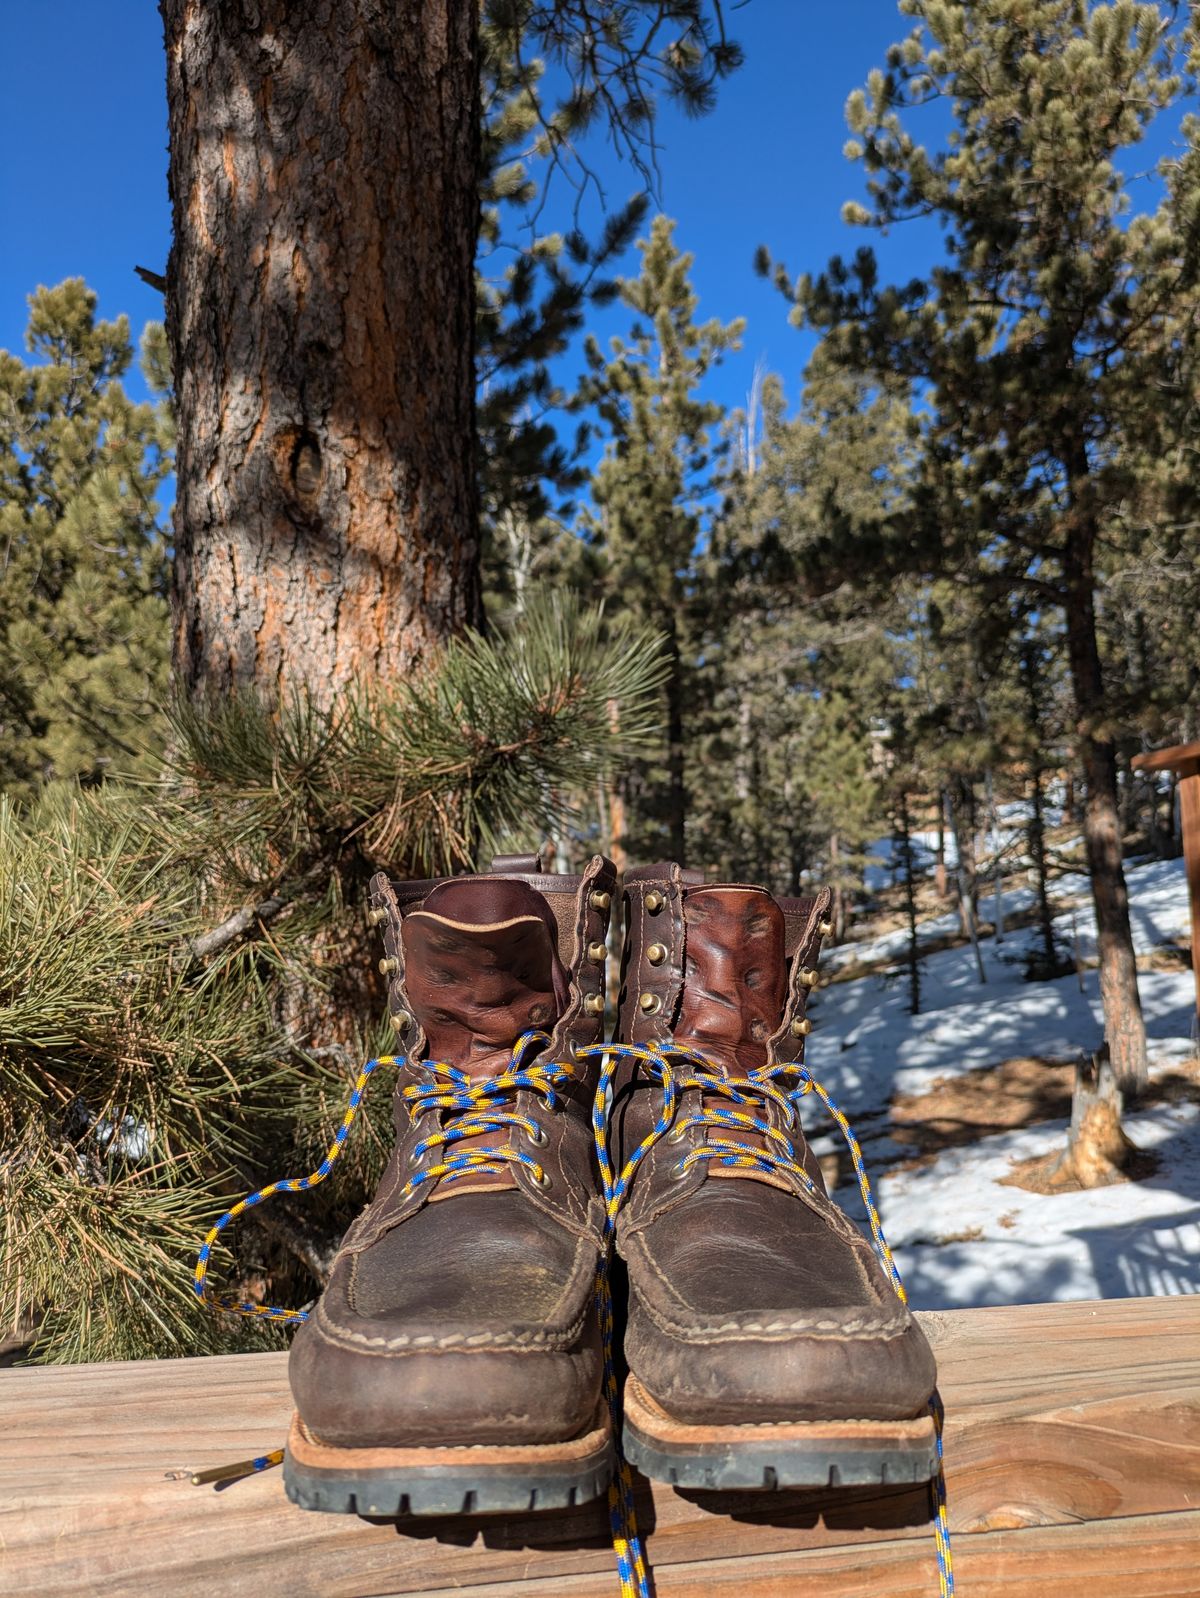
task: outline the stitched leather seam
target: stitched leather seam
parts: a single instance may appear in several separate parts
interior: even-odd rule
[[[639,1263],[648,1268],[665,1291],[665,1295],[682,1310],[700,1314],[696,1306],[684,1297],[662,1270],[643,1236],[637,1235],[635,1240],[640,1254]],[[664,1329],[686,1333],[686,1329],[652,1306],[637,1289],[636,1284],[631,1284],[640,1305],[655,1323]],[[902,1312],[899,1317],[885,1313],[884,1317],[861,1321],[862,1326],[906,1325],[910,1314],[897,1302]],[[720,1323],[714,1330],[731,1327],[741,1327],[747,1330],[763,1330],[762,1322],[739,1321],[735,1320]],[[876,1295],[876,1306],[883,1305],[887,1302],[879,1297],[876,1285],[864,1271],[866,1286]],[[822,1322],[821,1325],[834,1326],[845,1325],[853,1328],[857,1322]],[[800,1329],[805,1323],[795,1322],[791,1329]],[[855,1234],[851,1241],[861,1245],[861,1239]],[[779,1330],[789,1329],[781,1325]]]
[[[452,1333],[439,1338],[431,1334],[385,1336],[368,1336],[334,1320],[321,1299],[314,1316],[314,1330],[328,1342],[335,1342],[364,1351],[392,1352],[406,1349],[416,1353],[456,1351],[466,1353],[494,1349],[528,1352],[538,1349],[567,1350],[579,1339],[591,1309],[591,1303],[570,1326],[553,1331]]]
[[[822,1339],[828,1341],[879,1338],[887,1340],[903,1335],[908,1329],[909,1317],[863,1318],[844,1320],[808,1315],[792,1320],[752,1321],[738,1319],[698,1326],[682,1326],[661,1315],[638,1294],[638,1305],[659,1329],[681,1341],[692,1343],[751,1340],[756,1337],[770,1337],[799,1332],[826,1334]]]

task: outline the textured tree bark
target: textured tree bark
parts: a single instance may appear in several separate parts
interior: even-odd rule
[[[1105,704],[1096,626],[1093,576],[1090,568],[1089,545],[1070,548],[1064,564],[1067,581],[1064,599],[1069,665],[1076,718],[1077,747],[1086,787],[1083,821],[1085,847],[1097,925],[1100,987],[1104,1014],[1106,1040],[1116,1081],[1123,1088],[1140,1088],[1149,1080],[1145,1028],[1141,1009],[1123,863],[1114,743],[1104,731]]]
[[[1037,662],[1034,645],[1028,642],[1021,651],[1020,674],[1025,693],[1032,744],[1030,763],[1031,810],[1027,828],[1027,846],[1033,863],[1037,887],[1038,926],[1042,944],[1041,953],[1043,968],[1047,978],[1058,974],[1059,958],[1053,931],[1053,914],[1049,895],[1045,832],[1045,804],[1043,791],[1045,726],[1039,689]]]
[[[904,872],[905,906],[908,935],[907,946],[907,959],[909,982],[909,1013],[915,1016],[920,1014],[920,966],[914,864],[907,794],[901,791],[896,818],[897,835]]]
[[[473,268],[477,226],[478,81],[476,0],[193,0],[160,0],[166,43],[174,241],[168,271],[167,314],[178,410],[174,649],[177,676],[192,691],[307,683],[326,699],[355,675],[382,677],[407,671],[443,638],[479,618],[479,583],[474,461]]]
[[[1077,1065],[1067,1146],[1062,1152],[1024,1165],[1015,1184],[1042,1194],[1102,1187],[1146,1173],[1146,1157],[1127,1137],[1121,1125],[1123,1099],[1105,1044],[1091,1057],[1081,1057]]]
[[[667,822],[670,858],[681,865],[685,864],[687,797],[685,770],[683,703],[683,667],[674,610],[666,618],[668,668],[665,686],[667,733]]]

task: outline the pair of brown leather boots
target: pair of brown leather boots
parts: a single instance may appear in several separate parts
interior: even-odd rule
[[[324,1294],[293,1344],[289,1371],[297,1408],[284,1465],[288,1496],[306,1508],[387,1516],[524,1510],[583,1502],[602,1491],[614,1467],[614,1437],[603,1395],[605,1353],[597,1281],[618,1207],[617,1249],[628,1271],[622,1447],[628,1460],[650,1476],[690,1488],[750,1488],[925,1481],[936,1471],[934,1427],[925,1410],[936,1381],[931,1349],[858,1231],[828,1196],[795,1109],[810,997],[829,899],[776,899],[758,886],[710,885],[671,863],[629,871],[624,878],[624,946],[616,1042],[602,1049],[608,928],[617,888],[613,865],[597,855],[580,877],[544,874],[536,857],[499,857],[488,874],[425,882],[373,881],[371,919],[383,927],[391,1013],[404,1053],[396,1095],[396,1146],[375,1198],[347,1235]]]

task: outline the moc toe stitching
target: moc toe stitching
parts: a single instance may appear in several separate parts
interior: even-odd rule
[[[522,1328],[514,1325],[491,1331],[455,1331],[439,1335],[425,1332],[384,1334],[361,1331],[357,1327],[378,1323],[380,1317],[367,1317],[356,1310],[354,1295],[361,1254],[352,1256],[346,1285],[332,1283],[317,1305],[313,1318],[325,1336],[325,1340],[363,1349],[401,1350],[409,1347],[427,1351],[454,1346],[468,1352],[471,1348],[511,1348],[516,1351],[533,1347],[566,1349],[578,1340],[591,1314],[592,1286],[595,1273],[595,1248],[586,1237],[577,1237],[571,1269],[543,1323]],[[571,1322],[554,1324],[572,1300],[583,1300]],[[347,1319],[336,1319],[330,1307],[334,1300]]]

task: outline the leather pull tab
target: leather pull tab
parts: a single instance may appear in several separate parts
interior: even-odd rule
[[[547,841],[538,852],[529,854],[498,854],[494,856],[488,869],[488,874],[499,875],[543,875],[556,873],[556,851],[552,841]]]
[[[536,854],[499,854],[494,856],[488,869],[489,874],[500,875],[535,875],[540,873],[542,869],[540,855]]]

